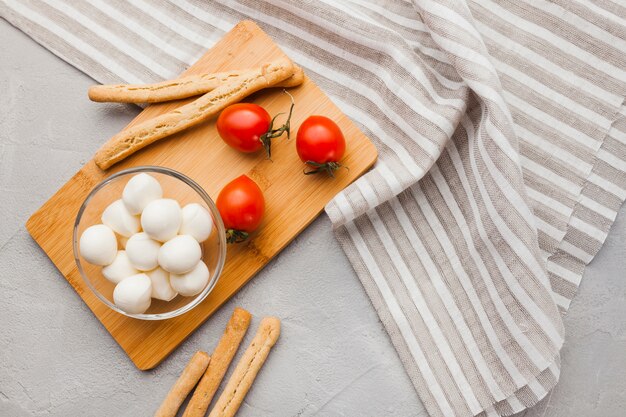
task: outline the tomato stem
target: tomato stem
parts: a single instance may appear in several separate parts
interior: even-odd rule
[[[291,98],[291,104],[287,119],[285,123],[280,127],[276,129],[273,128],[276,118],[284,113],[279,113],[274,116],[271,121],[267,132],[266,132],[259,138],[267,154],[267,158],[271,160],[271,139],[279,137],[285,132],[287,133],[287,139],[290,139],[290,123],[295,103],[293,96],[285,90],[282,91]]]
[[[332,177],[334,177],[334,171],[335,171],[342,167],[347,169],[349,168],[344,166],[338,162],[332,162],[320,163],[312,161],[305,161],[306,164],[315,168],[309,171],[303,171],[305,175],[309,175],[316,174],[321,172],[325,172]]]
[[[226,239],[227,243],[239,243],[245,241],[249,237],[249,233],[243,231],[232,229],[227,229],[226,232]]]

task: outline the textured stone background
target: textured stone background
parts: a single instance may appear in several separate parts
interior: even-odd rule
[[[92,104],[85,95],[91,80],[0,19],[0,227],[0,417],[45,416],[150,416],[194,351],[201,349],[211,351],[235,305],[249,309],[255,315],[254,328],[260,316],[274,314],[283,319],[283,334],[237,416],[427,416],[353,270],[332,235],[328,219],[322,215],[244,289],[155,370],[146,373],[137,370],[26,232],[24,225],[28,217],[85,163],[103,141],[123,127],[138,111],[134,106]],[[626,209],[622,211],[604,248],[592,263],[566,320],[567,339],[563,351],[563,367],[560,384],[547,399],[519,416],[529,417],[550,416],[621,417],[626,415]]]

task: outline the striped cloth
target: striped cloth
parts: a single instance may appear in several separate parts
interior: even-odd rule
[[[251,18],[260,24],[284,49],[376,143],[381,157],[374,169],[335,198],[326,208],[338,237],[381,318],[408,373],[431,416],[509,415],[537,403],[556,383],[560,374],[559,351],[563,341],[562,317],[578,288],[585,266],[599,250],[626,195],[626,6],[614,0],[499,0],[331,1],[246,0],[207,2],[199,0],[149,1],[0,0],[0,15],[53,52],[101,82],[149,82],[173,77],[195,60],[238,21]]]

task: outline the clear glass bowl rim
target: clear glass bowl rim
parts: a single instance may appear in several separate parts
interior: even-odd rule
[[[217,207],[211,198],[202,187],[189,177],[173,169],[159,166],[139,166],[120,171],[108,177],[94,187],[87,196],[81,206],[76,217],[73,229],[73,254],[79,273],[92,292],[106,305],[113,310],[128,317],[144,320],[164,320],[179,316],[191,310],[203,301],[214,288],[221,274],[226,258],[226,247],[225,228]],[[102,189],[115,180],[126,175],[152,172],[170,176],[183,182],[194,190],[203,200],[214,218],[219,240],[219,257],[216,268],[206,288],[189,303],[175,310],[166,313],[144,314],[131,314],[121,310],[100,293],[94,286],[82,267],[78,247],[78,228],[83,214],[92,198]]]

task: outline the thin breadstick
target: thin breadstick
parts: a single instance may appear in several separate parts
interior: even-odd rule
[[[206,352],[198,351],[193,356],[183,371],[181,375],[175,383],[154,416],[157,417],[175,417],[179,408],[189,393],[197,383],[203,374],[210,362],[210,357]]]
[[[211,356],[211,360],[209,365],[193,394],[184,412],[183,417],[204,417],[213,397],[219,386],[250,324],[251,316],[249,312],[240,308],[236,308],[229,322],[223,335]]]
[[[89,87],[88,96],[92,101],[99,102],[142,103],[155,103],[182,99],[204,94],[226,83],[234,81],[247,70],[232,71],[188,76],[152,84],[134,84],[100,85]],[[294,75],[275,85],[277,87],[294,87],[300,85],[304,79],[304,73],[300,67],[294,66]]]
[[[290,88],[298,86],[302,84],[304,80],[304,72],[300,66],[294,65],[294,71],[292,76],[277,84],[276,83],[276,87]]]
[[[271,87],[293,75],[293,64],[287,59],[280,59],[255,70],[244,73],[234,82],[222,85],[192,102],[169,112],[126,129],[114,136],[97,151],[94,160],[101,169],[106,169],[146,146],[158,140],[200,123],[215,115],[230,104],[237,102],[249,95],[264,88]]]
[[[280,333],[280,320],[274,317],[269,317],[262,320],[258,331],[250,345],[237,365],[223,392],[208,417],[233,417],[237,412],[252,384],[255,378],[270,352],[270,350],[277,340]]]
[[[190,97],[207,93],[221,85],[229,82],[242,75],[243,71],[231,71],[211,74],[192,75],[175,79],[152,84],[133,84],[101,85],[89,87],[88,96],[92,101],[103,102],[146,103],[162,102]]]

